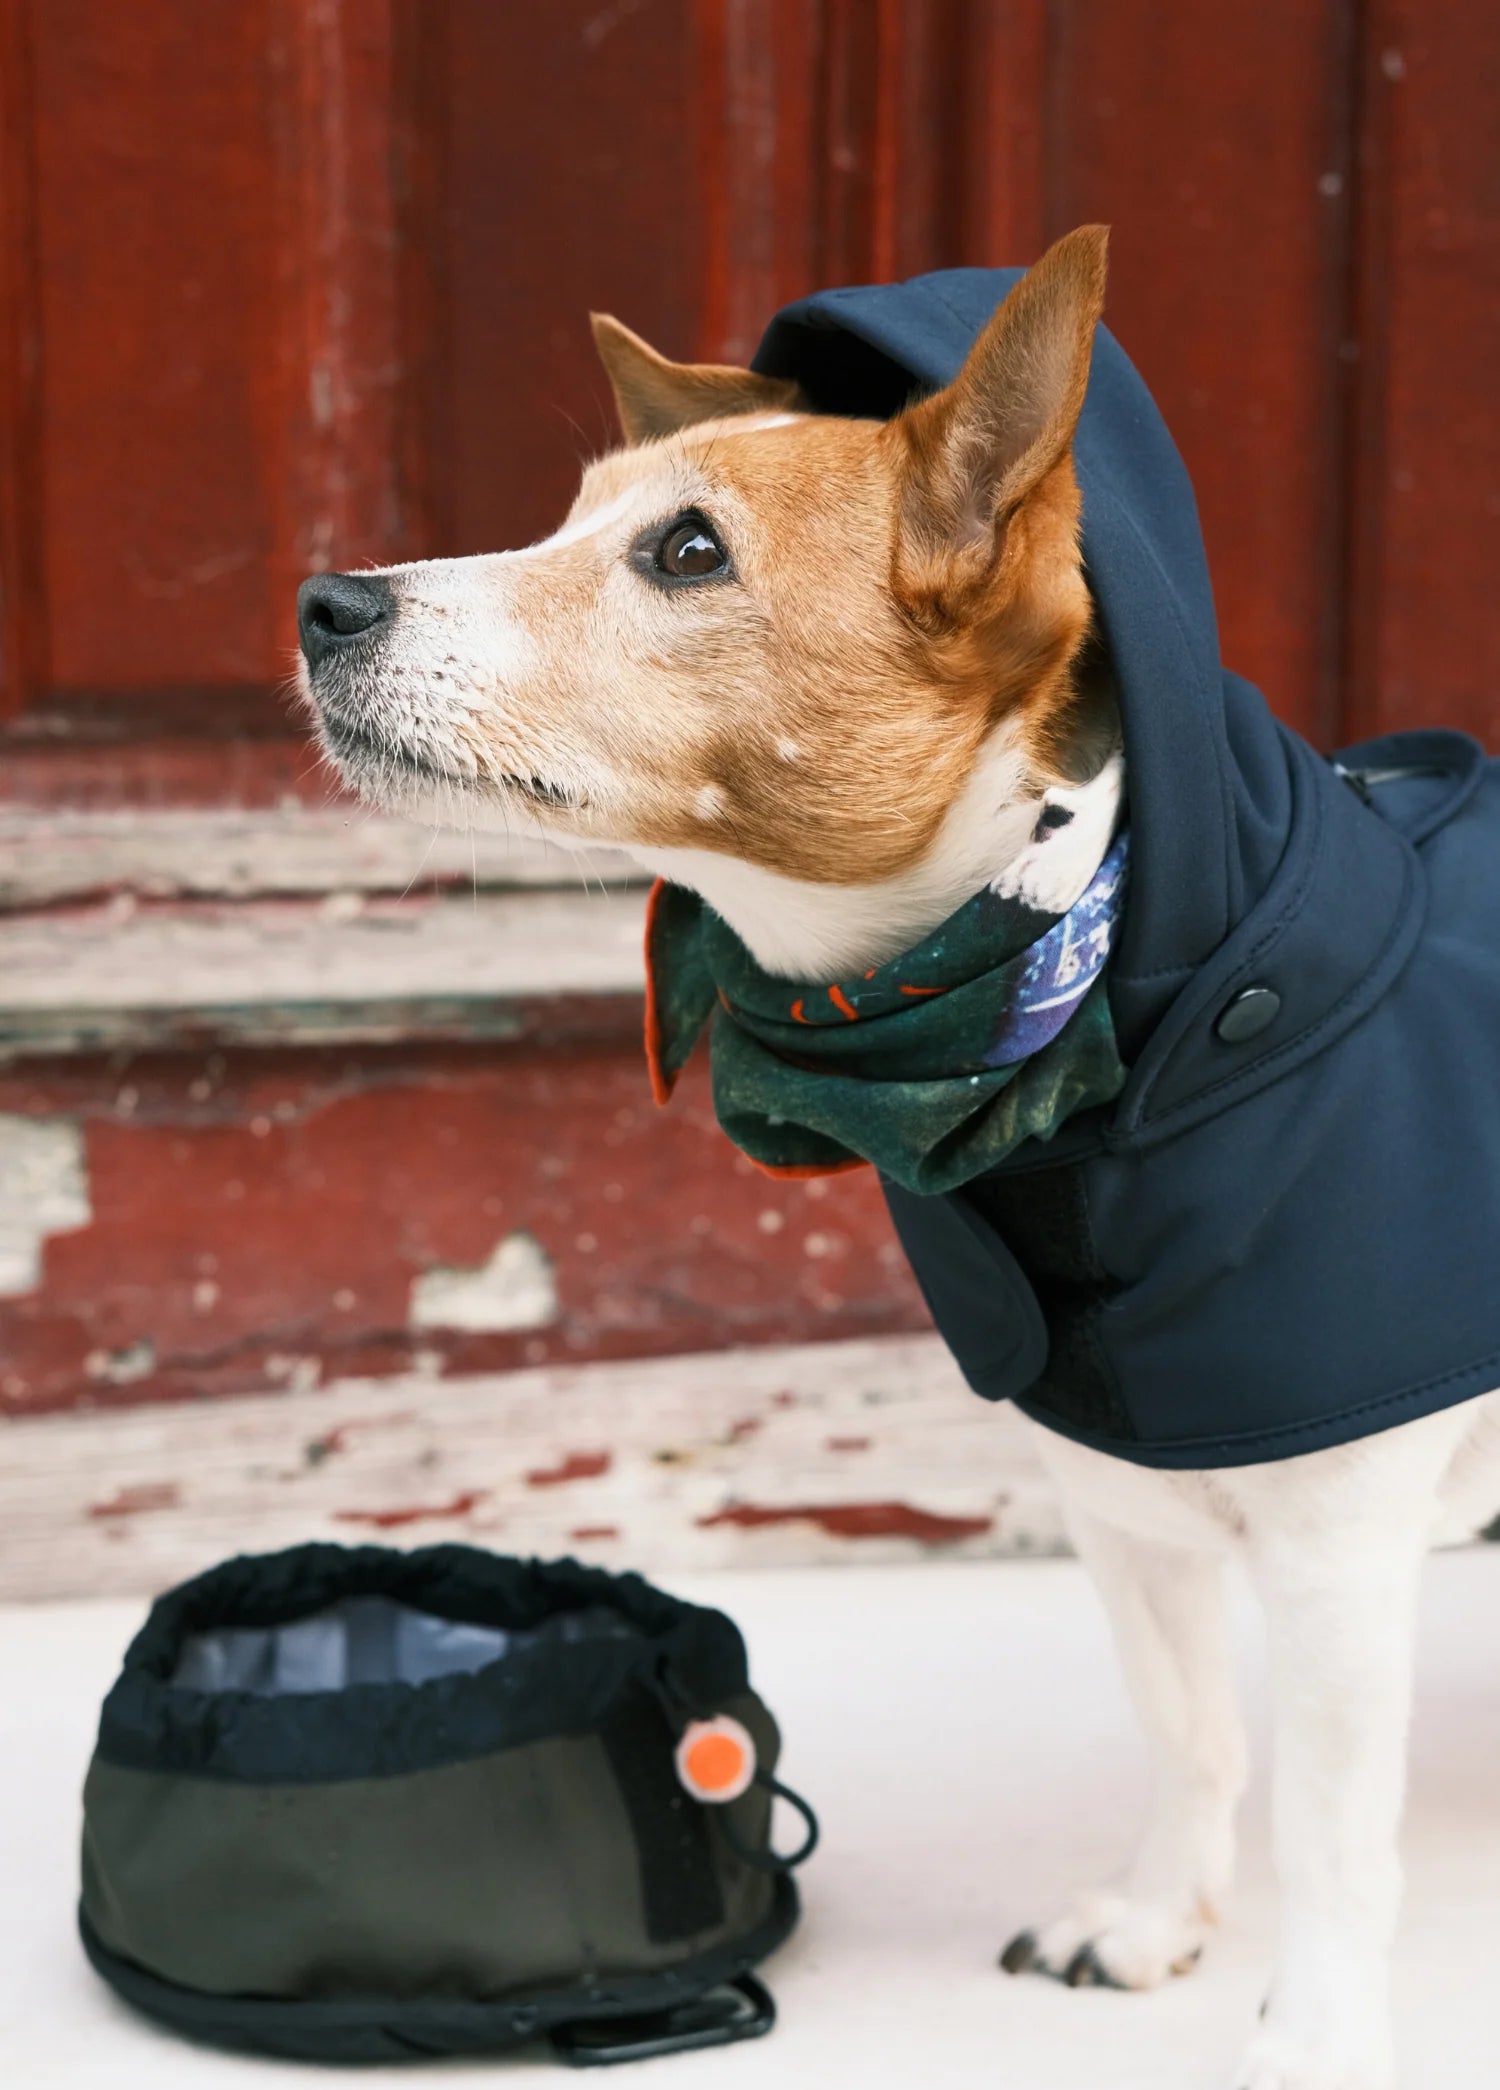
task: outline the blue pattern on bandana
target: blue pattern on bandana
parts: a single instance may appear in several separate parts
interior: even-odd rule
[[[1091,882],[1072,908],[1031,946],[994,1039],[983,1055],[985,1066],[1010,1066],[1037,1053],[1059,1033],[1104,968],[1116,933],[1128,859],[1128,832],[1122,832],[1111,846]]]

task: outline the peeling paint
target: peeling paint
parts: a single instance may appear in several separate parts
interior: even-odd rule
[[[610,1471],[613,1461],[609,1451],[568,1453],[557,1466],[530,1470],[526,1476],[527,1485],[534,1488],[552,1486],[579,1480],[598,1478]]]
[[[81,1126],[67,1119],[32,1119],[0,1113],[0,1296],[17,1297],[37,1291],[42,1281],[42,1249],[49,1238],[87,1226],[92,1218]]]
[[[155,1346],[147,1337],[113,1351],[97,1350],[90,1352],[85,1359],[85,1372],[90,1379],[110,1385],[128,1385],[149,1377],[155,1369],[157,1360]]]
[[[322,1361],[315,1356],[293,1355],[271,1352],[265,1358],[263,1366],[264,1375],[271,1384],[283,1386],[293,1393],[311,1392],[319,1385],[322,1375]]]
[[[486,1332],[512,1331],[546,1326],[558,1318],[557,1288],[552,1263],[532,1234],[518,1230],[503,1237],[485,1263],[475,1268],[435,1267],[415,1277],[411,1286],[409,1320],[410,1326]]]
[[[490,1493],[488,1489],[464,1490],[445,1504],[417,1505],[381,1510],[338,1510],[333,1513],[333,1521],[383,1530],[399,1529],[419,1522],[467,1517]]]
[[[751,1529],[797,1522],[811,1522],[830,1536],[848,1539],[908,1538],[929,1546],[955,1543],[984,1536],[993,1528],[993,1518],[937,1515],[896,1501],[855,1504],[767,1507],[748,1504],[735,1504],[695,1521],[701,1530],[730,1526]]]
[[[171,1483],[144,1483],[119,1489],[112,1498],[89,1505],[86,1515],[95,1520],[119,1519],[145,1513],[175,1509],[180,1503],[180,1487]]]
[[[414,1425],[419,1419],[416,1410],[404,1409],[390,1414],[351,1418],[308,1441],[304,1447],[304,1457],[308,1464],[315,1465],[327,1458],[347,1451],[352,1437],[357,1433]]]
[[[961,1405],[958,1370],[936,1336],[737,1350],[478,1375],[341,1377],[314,1394],[265,1389],[236,1400],[141,1406],[99,1387],[87,1413],[0,1419],[0,1598],[150,1592],[239,1551],[269,1551],[315,1538],[411,1545],[478,1536],[512,1554],[622,1558],[649,1574],[864,1560],[991,1558],[1062,1551],[1065,1533],[1030,1428],[1014,1410]],[[607,1476],[529,1487],[528,1474],[576,1471],[579,1455],[611,1454]],[[870,1387],[903,1389],[904,1403],[869,1409],[862,1398]],[[870,1451],[840,1459],[828,1441],[869,1434]],[[804,1403],[783,1415],[770,1406],[774,1393],[801,1390]],[[767,1426],[731,1444],[735,1423],[758,1415]]]
[[[184,1054],[37,1062],[0,1074],[0,1119],[80,1128],[92,1219],[42,1248],[40,1288],[19,1300],[0,1298],[0,1419],[80,1407],[300,1392],[334,1380],[411,1374],[443,1378],[739,1345],[883,1334],[918,1325],[923,1314],[909,1272],[887,1277],[881,1253],[890,1227],[877,1187],[852,1178],[836,1222],[848,1254],[810,1261],[800,1247],[811,1214],[799,1187],[735,1186],[733,1151],[710,1132],[706,1082],[695,1073],[703,1108],[666,1126],[624,1124],[638,1087],[638,1007],[610,1001],[606,1009],[528,1004],[529,1042],[512,1057],[422,1039],[388,1046],[211,1053],[205,1040]],[[823,1411],[829,1428],[863,1426],[829,1388],[799,1384],[803,1412]],[[156,1346],[155,1368],[134,1379],[103,1375],[109,1360],[144,1336]],[[698,1213],[715,1212],[722,1235],[698,1255],[686,1230]],[[612,1432],[567,1428],[552,1443],[616,1444]],[[758,1228],[757,1212],[785,1206],[789,1224],[773,1237]],[[746,1408],[721,1408],[701,1457]],[[846,1304],[828,1313],[822,1280],[834,1270]],[[117,1107],[122,1081],[137,1093],[128,1118]],[[489,1272],[497,1243],[526,1237]],[[548,1436],[542,1433],[527,1462],[548,1463]],[[625,1142],[603,1157],[606,1131]]]

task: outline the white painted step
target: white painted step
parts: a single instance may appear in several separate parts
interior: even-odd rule
[[[977,1400],[934,1335],[744,1349],[487,1376],[345,1380],[321,1389],[0,1421],[0,1598],[37,1598],[157,1590],[239,1550],[265,1550],[316,1538],[415,1545],[454,1538],[517,1553],[566,1554],[649,1572],[1051,1552],[1065,1544],[1060,1517],[1026,1425],[1014,1411]]]

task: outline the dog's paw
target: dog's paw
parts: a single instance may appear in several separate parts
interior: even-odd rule
[[[1213,1924],[1210,1914],[1200,1906],[1188,1909],[1157,1902],[1131,1899],[1117,1892],[1106,1891],[1080,1896],[1069,1911],[1040,1929],[1021,1931],[1001,1953],[1000,1964],[1009,1973],[1039,1972],[1073,1986],[1098,1986],[1137,1990],[1158,1987],[1170,1977],[1187,1973],[1194,1967]]]
[[[1389,2040],[1381,2033],[1356,2038],[1351,2042],[1308,2042],[1268,2022],[1257,2035],[1232,2080],[1233,2090],[1396,2090],[1396,2068]]]

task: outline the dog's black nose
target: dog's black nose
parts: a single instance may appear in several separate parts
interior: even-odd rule
[[[302,651],[311,669],[332,653],[360,642],[393,614],[396,599],[388,582],[380,577],[330,573],[308,578],[298,590],[298,626]]]

